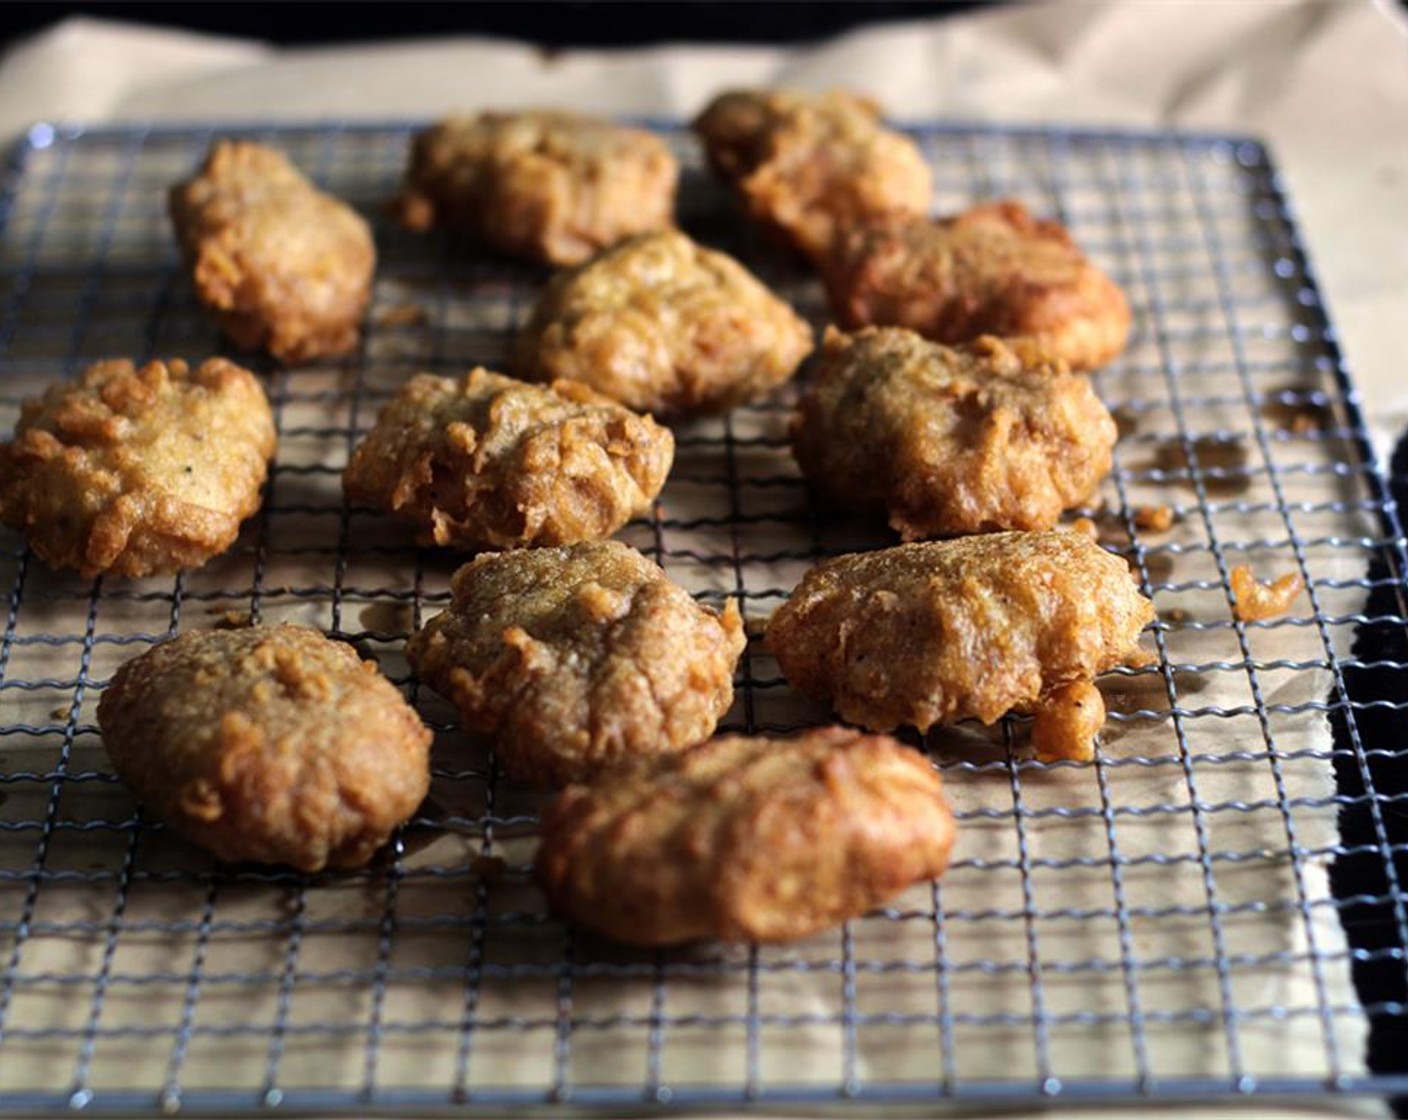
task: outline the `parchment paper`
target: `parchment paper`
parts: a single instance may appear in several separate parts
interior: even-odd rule
[[[1004,10],[945,22],[878,28],[805,50],[687,48],[547,56],[526,47],[472,41],[298,52],[77,21],[14,52],[0,67],[0,131],[11,133],[34,120],[422,117],[466,106],[566,103],[601,112],[687,115],[720,86],[744,82],[863,86],[901,117],[1198,126],[1265,135],[1283,168],[1371,415],[1385,432],[1408,418],[1393,326],[1408,279],[1408,59],[1397,14],[1362,4],[1090,5]],[[1127,906],[1168,906],[1173,916],[1135,920],[1127,931],[1080,915],[1112,906],[1109,867],[1059,872],[1070,916],[1042,920],[1039,934],[1044,962],[1157,955],[1201,961],[1215,952],[1246,959],[1315,950],[1336,958],[1318,976],[1303,962],[1234,975],[1238,1006],[1316,1007],[1319,983],[1332,1007],[1349,1009],[1324,1026],[1313,1018],[1243,1025],[1238,1041],[1249,1064],[1265,1075],[1322,1069],[1328,1041],[1349,1073],[1362,1070],[1363,1022],[1354,1014],[1341,930],[1326,906],[1325,859],[1311,854],[1300,866],[1255,855],[1288,845],[1276,799],[1321,799],[1333,792],[1323,720],[1273,710],[1326,695],[1325,672],[1263,673],[1276,743],[1287,756],[1277,780],[1263,755],[1264,729],[1252,718],[1195,727],[1192,750],[1247,749],[1249,756],[1195,774],[1202,802],[1274,803],[1252,814],[1210,814],[1204,836],[1186,816],[1120,819],[1122,854],[1195,855],[1201,845],[1249,854],[1215,873],[1220,902],[1233,908],[1214,946],[1206,917],[1178,918],[1178,908],[1205,904],[1204,883],[1149,863],[1126,871]],[[858,1009],[929,1015],[940,997],[965,1014],[1031,1011],[1027,927],[1019,916],[1005,922],[957,923],[944,932],[951,960],[1012,961],[1015,971],[955,971],[937,994],[934,974],[867,972],[857,984]],[[1045,817],[1018,836],[1004,769],[959,774],[948,783],[956,806],[971,814],[958,853],[968,861],[1099,858],[1110,850],[1101,819]],[[1139,975],[1154,1068],[1161,1076],[1226,1075],[1226,1037],[1220,1022],[1159,1025],[1159,1009],[1218,1004],[1217,974],[1192,966]],[[807,970],[807,960],[835,958],[838,946],[827,941],[765,953],[764,1013],[805,1014],[834,1006],[838,976]],[[1133,1059],[1127,1024],[1101,1021],[1062,1025],[1049,1038],[1050,1063],[1068,1077],[1128,1074]],[[845,1042],[834,1024],[764,1032],[762,1079],[835,1081]],[[963,1079],[1037,1075],[1031,1032],[993,1023],[959,1030],[950,1055]],[[678,1029],[665,1056],[665,1080],[735,1083],[746,1073],[744,1039]],[[860,1032],[856,1075],[866,1080],[936,1076],[936,1049],[915,1050],[900,1022]],[[570,1062],[576,1080],[640,1081],[645,1026],[635,1047],[621,1046],[622,1031],[576,1032]],[[1129,1012],[1122,975],[1052,970],[1043,979],[1047,1014],[1103,1006],[1118,1020]],[[473,1063],[491,1063],[495,1083],[540,1085],[551,1072],[553,1048],[488,1031],[475,1041]],[[940,900],[947,911],[1023,910],[1020,880],[969,864],[944,881]],[[932,921],[858,923],[852,952],[868,960],[933,958]],[[1187,776],[1177,766],[1109,770],[1115,801],[1188,801]],[[579,985],[573,999],[579,1014],[648,1016],[651,986],[604,979]],[[1053,771],[1020,787],[1027,810],[1102,803],[1087,771]],[[551,985],[486,986],[478,1015],[552,1020],[556,993]],[[388,1039],[380,1060],[382,1085],[453,1078],[411,1036]],[[268,1039],[235,1037],[189,1057],[189,1082],[218,1084],[238,1063],[264,1060]],[[288,1080],[353,1080],[364,1053],[352,1046],[337,1061],[292,1039],[283,1066]],[[702,1020],[746,1009],[741,985],[673,980],[670,993]],[[233,938],[212,947],[211,970],[278,970],[282,943]],[[373,940],[322,937],[304,950],[319,971],[368,967]],[[1257,657],[1307,660],[1320,651],[1313,627],[1254,632]],[[116,1022],[170,1019],[169,993],[113,990],[107,1014]],[[1250,703],[1247,679],[1216,672],[1183,704],[1238,709]],[[203,898],[153,890],[134,893],[128,918],[200,914]],[[1239,656],[1224,630],[1182,634],[1174,659],[1193,663]],[[222,894],[220,919],[273,917],[281,900],[255,887]],[[1334,842],[1332,807],[1295,811],[1298,846],[1312,853]],[[443,936],[400,933],[395,961],[451,966]],[[418,993],[414,1014],[452,1022],[462,1012],[463,990],[430,984]],[[99,967],[103,946],[37,942],[57,972]],[[384,895],[352,885],[317,901],[335,915],[377,915]],[[294,1013],[366,1021],[366,991],[351,989]],[[56,998],[25,1004],[30,1023],[82,1022],[87,1003]],[[490,938],[485,958],[507,964],[561,950],[527,939]],[[470,840],[453,832],[410,856],[410,866],[454,863]],[[1217,586],[1177,597],[1190,617],[1226,617],[1225,598]],[[120,1082],[137,1041],[98,1049],[100,1076]],[[1257,903],[1303,895],[1313,917],[1268,921]],[[398,900],[401,914],[445,913],[447,897],[414,889]],[[697,590],[729,591],[722,573],[703,567],[670,573]],[[1166,697],[1109,689],[1114,710],[1167,706]],[[1355,578],[1357,566],[1330,552],[1314,558],[1317,577]],[[954,757],[999,760],[1000,741],[954,743]],[[8,695],[5,720],[42,716],[39,698]],[[1137,747],[1153,759],[1177,750],[1165,724]],[[163,946],[124,936],[121,951],[147,963]],[[933,910],[935,899],[922,889],[896,905],[918,916]],[[1225,531],[1250,536],[1277,528],[1255,513]],[[759,577],[789,587],[802,567],[783,564]],[[1189,561],[1160,579],[1217,578]],[[331,449],[308,444],[285,453],[325,463]],[[202,1014],[218,1024],[224,995],[203,995]],[[780,698],[762,719],[796,716],[796,702]],[[0,1085],[35,1073],[0,1061]],[[1128,396],[1138,385],[1107,378],[1101,392]],[[280,571],[281,580],[326,576],[321,569]],[[1198,540],[1197,527],[1183,522],[1168,539]],[[327,626],[322,608],[285,613]],[[507,855],[525,858],[532,841],[507,841]],[[377,298],[389,304],[416,294],[385,291]],[[693,508],[682,494],[674,510],[686,518]],[[578,949],[611,960],[607,947]],[[10,803],[6,815],[37,811]],[[22,1050],[42,1062],[42,1045]],[[467,915],[474,895],[459,891]]]

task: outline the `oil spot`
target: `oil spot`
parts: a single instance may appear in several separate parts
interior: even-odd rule
[[[1225,495],[1243,492],[1249,488],[1250,480],[1247,474],[1248,452],[1242,436],[1223,438],[1215,436],[1204,436],[1192,441],[1192,455],[1182,439],[1170,439],[1157,446],[1154,465],[1159,470],[1176,476],[1168,481],[1194,489],[1194,473],[1193,460],[1196,459],[1196,474],[1201,477],[1205,491],[1210,494]],[[1223,474],[1209,474],[1209,471],[1227,472]]]
[[[503,858],[496,856],[478,856],[471,862],[471,869],[476,879],[489,885],[493,885],[503,879],[508,867],[507,863]]]
[[[1142,561],[1142,572],[1139,566],[1131,556],[1131,566],[1135,568],[1136,575],[1146,574],[1150,584],[1170,583],[1174,568],[1174,554],[1170,552],[1146,552]]]
[[[1104,677],[1099,683],[1101,692],[1109,710],[1127,714],[1137,711],[1167,711],[1169,707],[1168,686],[1162,669],[1145,672]],[[1180,698],[1199,693],[1209,686],[1206,674],[1175,672],[1172,677],[1175,691]],[[1114,722],[1106,726],[1106,738],[1111,727],[1120,725]]]
[[[366,630],[396,635],[409,634],[414,627],[414,611],[411,604],[402,602],[377,602],[368,605],[360,610],[358,616],[360,625]]]
[[[1122,405],[1112,410],[1111,415],[1115,422],[1117,430],[1117,438],[1123,439],[1136,433],[1139,427],[1138,414],[1132,409]]]
[[[378,326],[386,328],[417,327],[425,325],[429,320],[429,315],[425,308],[415,304],[399,304],[383,309],[377,317]]]

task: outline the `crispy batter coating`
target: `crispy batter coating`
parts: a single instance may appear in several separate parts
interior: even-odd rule
[[[0,445],[0,521],[24,534],[33,550],[52,567],[74,569],[87,578],[104,572],[133,578],[196,567],[231,547],[243,519],[255,513],[276,443],[274,421],[264,392],[253,374],[218,357],[191,371],[184,361],[153,361],[138,369],[127,359],[94,363],[77,381],[61,383],[23,404],[13,440]]]
[[[1063,511],[1086,500],[1110,468],[1116,425],[1086,379],[1030,341],[984,338],[952,350],[901,328],[868,328],[850,336],[830,329],[792,424],[793,452],[804,474],[820,491],[849,509],[887,508],[891,525],[905,539],[996,530],[1050,528]]]
[[[548,387],[530,385],[480,368],[457,380],[422,373],[410,379],[381,411],[374,427],[355,450],[343,478],[347,498],[399,516],[417,525],[419,542],[471,550],[554,545],[609,536],[632,517],[647,511],[664,483],[674,456],[671,431],[576,382],[560,381]]]
[[[560,274],[550,283],[519,340],[516,364],[521,376],[542,380],[565,378],[583,382],[634,409],[677,416],[722,411],[761,395],[789,378],[812,347],[812,329],[735,259],[701,246],[676,230],[642,234],[608,249],[578,269]]]
[[[789,683],[803,693],[830,702],[843,719],[880,732],[907,725],[921,730],[969,717],[991,723],[1012,709],[1031,710],[1060,689],[1140,657],[1136,645],[1141,628],[1155,616],[1152,604],[1141,596],[1126,563],[1077,532],[1053,531],[1004,533],[903,545],[871,553],[838,557],[811,570],[769,623],[766,639]]]
[[[350,206],[314,188],[281,152],[249,142],[217,142],[196,177],[172,187],[168,201],[171,217],[199,298],[211,310],[223,331],[241,348],[263,348],[285,362],[299,362],[346,353],[357,345],[377,259],[370,227]]]
[[[1101,367],[1125,349],[1131,312],[1121,288],[1083,255],[1060,223],[1034,219],[1020,203],[1006,201],[977,206],[952,218],[934,222],[914,220],[880,222],[852,230],[839,241],[823,270],[832,309],[843,326],[898,325],[943,343],[962,343],[983,334],[1033,337],[1076,370]]]
[[[392,203],[393,214],[407,227],[419,231],[443,225],[465,231],[500,252],[557,265],[574,265],[631,234],[671,226],[679,170],[676,160],[662,140],[650,133],[567,112],[534,110],[510,113],[492,112],[446,120],[414,137],[405,190]]]
[[[97,713],[104,744],[121,778],[153,815],[221,860],[286,864],[307,872],[361,866],[417,808],[428,790],[430,733],[394,686],[346,645],[304,626],[285,625],[234,630],[189,631],[122,665],[102,697]]]
[[[562,916],[626,943],[663,945],[704,938],[774,942],[794,940],[866,912],[913,883],[938,877],[947,867],[955,825],[939,777],[925,757],[889,738],[831,726],[784,739],[723,735],[673,757],[652,760],[566,789],[544,814],[536,872],[552,908]]]
[[[828,257],[838,235],[862,222],[893,216],[922,216],[927,212],[932,192],[932,174],[917,145],[910,138],[882,126],[879,107],[867,98],[840,89],[820,94],[780,90],[740,90],[720,94],[693,122],[714,171],[736,189],[748,214],[784,244],[791,244],[819,265]]]
[[[608,541],[480,556],[454,574],[452,606],[418,631],[406,650],[411,664],[426,682],[456,703],[468,728],[490,735],[504,770],[521,781],[556,786],[587,778],[604,767],[640,756],[675,752],[710,735],[732,700],[732,671],[745,642],[737,606],[731,601],[721,613],[700,605],[650,560],[622,543]]]
[[[1285,614],[1304,587],[1304,581],[1299,572],[1289,572],[1268,583],[1257,580],[1249,565],[1238,565],[1230,571],[1230,583],[1235,599],[1234,611],[1238,620],[1243,622],[1265,620]]]

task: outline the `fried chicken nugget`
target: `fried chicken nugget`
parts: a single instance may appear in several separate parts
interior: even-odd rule
[[[520,375],[537,380],[564,378],[580,381],[634,409],[678,416],[723,411],[762,394],[788,379],[812,347],[811,327],[733,258],[701,246],[675,230],[638,235],[607,250],[576,270],[561,273],[550,283],[519,340],[516,365]]]
[[[59,384],[23,404],[13,440],[0,445],[0,521],[25,535],[34,552],[52,567],[74,569],[87,578],[103,573],[136,578],[196,567],[231,547],[242,521],[256,511],[276,442],[274,419],[262,388],[250,372],[217,357],[192,370],[182,361],[152,361],[139,368],[125,359],[94,363],[77,381]]]
[[[197,176],[170,189],[169,212],[200,300],[212,311],[221,328],[240,348],[263,348],[284,362],[299,362],[346,353],[357,345],[377,260],[369,225],[349,206],[313,187],[283,153],[252,142],[217,142]]]
[[[1130,307],[1120,287],[1082,254],[1064,227],[1055,222],[1037,220],[1018,202],[1006,201],[977,206],[951,218],[934,222],[919,220],[881,222],[853,230],[840,239],[822,271],[833,311],[843,326],[895,325],[908,328],[938,342],[959,343],[984,335],[1033,337],[1076,370],[1088,370],[1104,365],[1124,350],[1130,325]]]
[[[1142,657],[1136,645],[1141,629],[1155,616],[1152,604],[1140,594],[1127,564],[1080,533],[1057,531],[1013,532],[903,545],[871,553],[842,556],[813,568],[769,622],[765,640],[789,683],[804,694],[830,702],[842,718],[877,731],[912,725],[920,730],[971,717],[990,724],[1009,711],[1039,711],[1057,691]],[[1055,698],[1059,710],[1041,745],[1048,756],[1081,757],[1089,753],[1088,727],[1075,718],[1086,696],[1065,693]],[[1072,736],[1062,736],[1061,727],[1076,729]]]
[[[392,202],[393,216],[410,229],[422,231],[438,225],[461,229],[503,253],[557,265],[574,265],[631,234],[671,226],[679,169],[665,142],[650,133],[567,112],[534,110],[510,113],[492,112],[445,120],[414,138],[404,191]]]
[[[710,735],[732,700],[732,671],[745,642],[740,615],[732,600],[721,613],[702,606],[645,556],[621,543],[608,541],[480,556],[457,571],[452,581],[453,604],[416,633],[406,651],[412,666],[429,685],[456,703],[468,728],[490,735],[503,768],[519,781],[556,786],[588,777],[607,766],[639,756],[675,752]]]
[[[736,189],[748,214],[780,241],[794,246],[818,265],[826,260],[838,235],[861,222],[897,215],[918,217],[927,213],[932,191],[932,174],[919,148],[910,138],[882,126],[879,107],[867,98],[840,89],[820,94],[783,90],[736,90],[717,96],[692,124],[716,173]]]
[[[674,457],[671,431],[576,382],[558,381],[547,387],[530,385],[480,368],[457,380],[422,373],[408,380],[380,413],[375,425],[355,450],[343,477],[346,497],[415,523],[420,543],[474,550],[553,545],[608,536],[636,515],[646,512],[662,487]]]
[[[283,626],[187,632],[122,665],[103,694],[97,711],[103,742],[121,778],[155,817],[222,860],[285,864],[306,872],[361,866],[417,808],[428,791],[430,733],[394,686],[346,645],[304,626]]]
[[[955,825],[938,775],[925,757],[888,738],[831,726],[784,739],[723,735],[673,757],[652,760],[565,790],[544,814],[536,874],[554,912],[624,943],[664,945],[705,938],[778,942],[794,940],[868,911],[912,884],[937,877],[947,868]]]
[[[951,534],[1052,527],[1062,512],[1086,499],[1110,469],[1117,427],[1088,382],[1028,339],[1002,341],[988,336],[952,350],[901,328],[868,328],[850,336],[830,329],[792,424],[792,449],[805,477],[824,494],[844,506],[863,511],[878,506],[888,509],[890,524],[906,541]]]

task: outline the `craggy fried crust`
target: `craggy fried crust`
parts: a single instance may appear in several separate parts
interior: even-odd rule
[[[700,605],[642,554],[618,542],[590,542],[565,547],[483,555],[461,568],[452,580],[453,603],[413,637],[406,654],[424,681],[456,703],[468,728],[491,735],[503,769],[522,781],[556,786],[588,777],[604,767],[639,756],[675,752],[708,736],[732,700],[732,672],[745,640],[737,607],[731,600],[722,614]]]
[[[554,545],[608,536],[632,517],[647,511],[664,483],[674,455],[670,431],[577,383],[562,381],[547,387],[531,385],[478,368],[457,381],[422,373],[410,379],[381,411],[374,427],[355,450],[343,479],[348,498],[416,523],[420,543],[474,550]]]
[[[220,142],[213,148],[197,176],[170,189],[169,210],[200,300],[211,310],[222,329],[239,347],[265,349],[284,362],[298,362],[345,353],[357,345],[377,258],[369,225],[348,205],[315,189],[281,152],[248,142]]]
[[[519,341],[516,363],[521,376],[542,380],[565,378],[582,382],[637,410],[680,415],[723,411],[762,394],[788,379],[812,347],[812,329],[733,258],[698,245],[680,232],[664,231],[639,235],[607,250],[576,270],[559,274],[549,285]]]
[[[673,757],[658,759],[565,790],[544,814],[536,873],[552,908],[560,915],[620,941],[643,945],[663,945],[704,938],[777,942],[797,939],[865,912],[912,884],[939,876],[947,867],[955,826],[939,778],[926,758],[891,739],[831,726],[784,739],[723,735]]]
[[[662,140],[649,133],[566,112],[537,110],[511,113],[488,112],[444,121],[414,137],[405,190],[392,203],[393,216],[410,229],[423,230],[439,225],[464,230],[500,252],[557,265],[573,265],[629,235],[671,226],[679,165]]]
[[[52,567],[75,569],[86,578],[105,573],[135,578],[198,566],[231,547],[242,520],[257,511],[269,461],[277,447],[273,418],[264,392],[252,373],[218,357],[191,371],[183,361],[153,361],[138,369],[127,359],[93,364],[77,381],[59,384],[23,404],[13,441],[0,445],[0,522],[25,534],[35,553]]]
[[[394,687],[350,648],[308,627],[286,625],[239,630],[189,631],[122,665],[103,695],[97,712],[104,744],[121,778],[153,815],[221,860],[287,864],[306,872],[363,865],[419,805],[428,790],[430,733]]]
[[[788,682],[804,694],[828,701],[844,719],[881,732],[908,725],[922,730],[969,717],[991,723],[1012,709],[1032,710],[1054,691],[1140,657],[1136,645],[1140,631],[1154,616],[1153,605],[1140,594],[1127,564],[1079,533],[1057,531],[1006,533],[903,545],[871,553],[843,556],[812,569],[769,622],[766,640]]]
[[[965,342],[983,334],[1034,337],[1077,370],[1101,367],[1125,349],[1131,312],[1122,290],[1079,251],[1065,228],[1055,222],[1035,220],[1021,204],[1008,201],[978,206],[946,221],[885,221],[851,231],[839,241],[823,272],[833,312],[844,326],[898,325],[945,343]]]
[[[952,349],[900,328],[870,328],[849,336],[830,329],[792,425],[793,452],[806,478],[836,502],[853,509],[887,508],[891,525],[906,541],[939,535],[1053,527],[1062,511],[1085,500],[1109,470],[1117,426],[1084,377],[1070,373],[1063,364],[1030,341],[980,338],[970,345]]]
[[[715,172],[735,187],[748,214],[784,243],[793,245],[818,265],[826,259],[838,234],[862,222],[890,216],[924,216],[932,193],[931,171],[914,141],[881,125],[878,105],[862,96],[839,90],[818,94],[779,90],[728,91],[715,99],[693,123]]]

